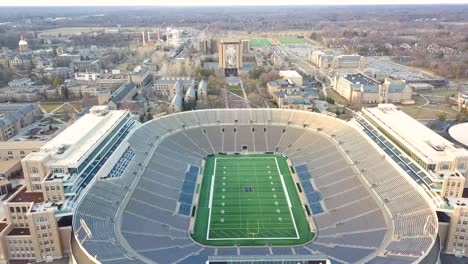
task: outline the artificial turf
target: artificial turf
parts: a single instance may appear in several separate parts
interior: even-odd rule
[[[194,234],[192,234],[192,238],[201,244],[213,246],[233,246],[296,245],[305,243],[313,239],[315,234],[310,230],[304,209],[299,198],[296,185],[292,178],[286,159],[279,155],[267,154],[257,155],[219,155],[207,157],[203,174],[202,186],[196,214]]]

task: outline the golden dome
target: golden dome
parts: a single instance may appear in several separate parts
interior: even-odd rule
[[[28,44],[26,40],[25,41],[23,37],[21,37],[21,40],[19,42],[19,46],[27,46]]]

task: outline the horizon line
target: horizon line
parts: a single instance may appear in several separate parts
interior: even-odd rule
[[[0,4],[0,7],[19,8],[23,8],[28,7],[32,8],[39,7],[176,7],[180,8],[191,7],[315,7],[340,6],[344,7],[349,6],[367,6],[371,7],[378,6],[430,6],[438,5],[436,6],[461,5],[468,5],[468,1],[465,3],[450,2],[448,3],[444,2],[434,3],[400,3],[396,4],[386,3],[364,3],[346,4],[340,3],[332,4],[334,3],[324,4],[254,4],[250,5],[246,4],[238,5],[221,5],[197,4],[191,5],[166,5],[162,4],[156,5],[139,4],[129,5],[4,5]]]

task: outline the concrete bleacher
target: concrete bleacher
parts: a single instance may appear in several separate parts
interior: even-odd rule
[[[73,225],[76,230],[79,226],[79,219],[85,219],[94,236],[82,245],[89,253],[103,263],[202,263],[210,256],[263,255],[271,254],[288,255],[326,254],[335,263],[360,263],[364,258],[367,263],[411,263],[423,257],[431,249],[437,229],[437,220],[427,201],[400,174],[369,142],[366,137],[344,122],[324,115],[299,111],[272,109],[241,109],[224,110],[219,109],[187,112],[166,116],[143,125],[126,139],[135,157],[128,159],[126,169],[121,169],[117,177],[96,181],[82,200],[76,210]],[[316,240],[299,247],[217,248],[206,248],[193,242],[188,236],[188,228],[196,179],[203,157],[220,152],[278,152],[288,157],[294,166],[311,209],[318,232]],[[80,239],[85,235],[82,231],[75,235]],[[116,222],[120,222],[119,231],[116,231]],[[379,251],[387,254],[377,257]]]

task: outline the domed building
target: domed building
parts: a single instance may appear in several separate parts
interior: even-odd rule
[[[19,45],[19,52],[21,53],[25,53],[29,52],[28,42],[22,37],[24,36],[21,36],[21,38],[18,45]]]

